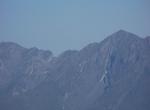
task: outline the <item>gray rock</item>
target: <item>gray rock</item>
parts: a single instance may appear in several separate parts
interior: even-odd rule
[[[64,52],[60,55],[56,57],[53,56],[52,52],[43,50],[40,50],[36,48],[27,49],[22,47],[17,44],[9,42],[4,42],[0,43],[0,109],[5,110],[64,110],[150,110],[150,44],[150,37],[143,39],[134,34],[121,30],[119,31],[109,36],[100,43],[93,43],[88,45],[82,49],[78,51],[73,50],[69,50]]]

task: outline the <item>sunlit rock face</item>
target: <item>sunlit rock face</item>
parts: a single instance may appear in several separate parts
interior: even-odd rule
[[[71,50],[66,51],[56,57],[49,51],[41,50],[34,48],[29,49],[22,47],[17,44],[9,42],[4,42],[0,43],[0,109],[5,110],[64,110],[150,110],[150,85],[150,40],[149,36],[144,39],[140,38],[137,35],[121,30],[111,35],[99,43],[93,43],[88,45],[79,51]]]

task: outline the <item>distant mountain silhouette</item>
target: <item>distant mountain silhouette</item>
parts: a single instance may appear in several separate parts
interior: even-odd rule
[[[52,52],[50,51],[41,50],[37,48],[32,48],[28,49],[21,46],[15,43],[9,42],[1,42],[0,45],[0,110],[150,110],[150,42],[150,37],[141,38],[134,34],[122,30],[117,31],[99,43],[93,43],[88,45],[82,49],[77,51],[75,50],[69,50],[64,52],[58,56],[53,56]]]

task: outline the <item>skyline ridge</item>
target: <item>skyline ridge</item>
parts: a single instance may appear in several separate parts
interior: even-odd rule
[[[48,49],[44,49],[37,46],[36,45],[32,47],[28,47],[30,48],[23,46],[23,45],[16,42],[8,41],[1,41],[0,44],[5,43],[6,44],[17,45],[23,48],[30,49],[35,48],[39,50],[49,51],[53,53],[54,56],[58,56],[65,52],[70,50],[73,51],[79,51],[88,46],[89,45],[96,43],[100,43],[104,41],[105,39],[109,39],[114,36],[115,37],[120,37],[122,36],[118,36],[118,34],[128,34],[133,35],[138,38],[145,39],[148,37],[150,37],[150,36],[146,36],[145,38],[138,36],[138,35],[128,31],[121,29],[117,30],[119,31],[114,32],[103,39],[103,40],[95,42],[92,42],[84,46],[79,49],[69,49],[69,48],[61,52],[58,53],[60,54],[54,54],[52,50]],[[122,37],[127,37],[128,36],[124,36]]]

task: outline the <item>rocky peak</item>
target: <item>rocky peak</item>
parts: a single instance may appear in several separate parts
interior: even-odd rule
[[[137,48],[141,48],[143,44],[143,39],[134,34],[131,33],[123,30],[120,30],[116,32],[109,36],[100,43],[101,49],[103,51],[115,51],[113,50],[118,51],[122,52],[120,53],[124,52],[123,53],[125,52],[126,54],[127,50],[132,49],[133,49],[133,50]]]
[[[120,30],[116,32],[109,36],[107,36],[109,37],[105,39],[110,39],[111,41],[119,44],[120,43],[124,43],[131,42],[139,40],[141,40],[141,38],[140,38],[136,35],[135,34],[122,30]]]

